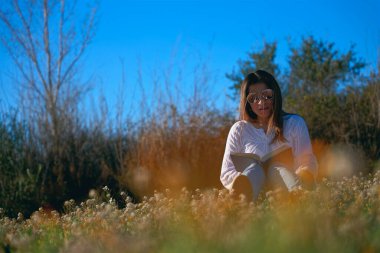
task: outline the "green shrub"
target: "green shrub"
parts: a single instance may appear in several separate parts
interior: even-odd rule
[[[33,156],[33,151],[27,143],[28,133],[24,125],[20,124],[17,120],[17,113],[12,116],[8,115],[3,115],[0,125],[0,207],[4,209],[6,214],[12,216],[16,216],[18,212],[28,215],[40,205],[42,200],[40,194],[41,190],[42,170],[41,165],[37,165],[37,162]]]

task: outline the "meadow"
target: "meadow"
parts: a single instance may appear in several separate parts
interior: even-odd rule
[[[380,181],[380,170],[371,175],[360,175],[335,181],[324,178],[312,192],[300,189],[290,193],[279,191],[268,191],[262,194],[256,203],[248,203],[243,195],[237,196],[223,189],[195,190],[191,191],[184,188],[180,191],[165,190],[144,198],[140,203],[133,203],[132,198],[122,191],[120,195],[124,200],[124,206],[120,208],[106,186],[100,191],[91,190],[87,200],[77,205],[74,200],[69,200],[64,203],[64,212],[60,213],[56,211],[41,208],[25,220],[21,214],[16,218],[1,217],[0,222],[0,236],[3,252],[249,252],[253,251],[264,252],[380,252]]]
[[[247,53],[246,58],[238,60],[231,73],[224,73],[231,86],[222,86],[208,60],[198,62],[187,72],[186,59],[174,54],[168,64],[160,63],[160,69],[139,69],[137,81],[127,85],[123,59],[120,89],[113,104],[108,103],[103,95],[90,92],[93,87],[110,85],[107,80],[87,79],[80,74],[91,69],[83,68],[86,58],[84,53],[94,38],[98,20],[97,0],[92,2],[85,11],[76,6],[76,1],[5,1],[0,7],[1,44],[12,60],[11,85],[17,87],[18,103],[4,107],[0,97],[0,251],[9,252],[290,252],[380,252],[380,64],[371,68],[357,55],[354,46],[347,50],[336,48],[334,43],[308,36],[302,37],[297,45],[289,45],[288,64],[279,66],[276,61],[277,42],[267,42]],[[245,75],[257,69],[264,69],[275,75],[283,93],[283,107],[285,111],[301,115],[307,122],[314,152],[319,162],[319,173],[314,191],[299,189],[289,193],[278,190],[263,192],[256,203],[249,203],[245,198],[223,189],[219,179],[222,160],[229,128],[237,121],[240,85]],[[229,93],[221,92],[229,87]]]

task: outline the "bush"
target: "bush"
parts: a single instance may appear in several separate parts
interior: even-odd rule
[[[380,156],[380,147],[379,143],[380,135],[380,108],[378,104],[380,100],[380,82],[369,82],[367,85],[359,87],[348,86],[345,90],[339,93],[327,95],[313,94],[300,97],[296,99],[287,98],[285,108],[290,111],[298,113],[303,116],[308,124],[311,138],[328,143],[343,143],[347,145],[354,145],[358,150],[362,150],[365,154],[371,168],[373,168],[376,161]]]
[[[6,214],[10,216],[16,216],[18,212],[28,215],[40,206],[42,201],[41,192],[42,172],[42,168],[34,158],[35,151],[28,143],[28,133],[26,127],[17,121],[17,113],[13,115],[3,115],[0,124],[0,203],[0,207],[4,208]]]

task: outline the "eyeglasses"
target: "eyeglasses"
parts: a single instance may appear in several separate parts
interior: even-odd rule
[[[264,89],[266,90],[263,90],[259,93],[254,93],[256,92],[250,93],[249,93],[247,97],[247,101],[250,103],[259,103],[260,100],[264,102],[268,101],[273,99],[273,90],[269,89]]]

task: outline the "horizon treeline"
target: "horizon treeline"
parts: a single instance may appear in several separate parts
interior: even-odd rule
[[[229,129],[236,119],[235,113],[238,106],[237,94],[242,80],[246,74],[257,69],[264,69],[274,74],[282,88],[285,111],[299,114],[306,119],[321,170],[320,177],[337,177],[361,172],[370,173],[377,169],[380,155],[380,66],[369,73],[363,73],[366,63],[356,56],[355,48],[351,47],[347,52],[341,52],[330,42],[316,39],[311,36],[303,38],[300,44],[290,49],[289,68],[285,69],[275,63],[276,43],[265,43],[262,48],[248,53],[247,59],[238,61],[238,68],[225,75],[231,82],[231,94],[236,100],[236,107],[225,110],[219,109],[209,102],[207,90],[210,72],[202,71],[194,72],[194,95],[182,100],[176,85],[169,77],[157,83],[152,103],[146,106],[146,95],[137,110],[139,115],[145,115],[136,120],[128,117],[120,100],[116,120],[108,115],[109,108],[103,101],[99,101],[100,112],[89,120],[82,120],[86,112],[79,104],[87,96],[88,84],[80,81],[78,65],[85,51],[95,35],[97,6],[90,6],[83,23],[76,23],[67,17],[75,17],[75,6],[47,2],[44,6],[38,1],[26,3],[20,0],[3,5],[0,9],[0,28],[4,35],[2,41],[4,47],[12,58],[18,73],[15,83],[20,87],[20,103],[17,108],[0,112],[0,206],[6,215],[15,216],[20,212],[27,216],[40,207],[61,210],[64,200],[73,199],[78,202],[86,198],[90,190],[108,186],[117,202],[120,197],[119,192],[124,191],[136,201],[156,190],[190,188],[221,188],[219,177],[225,144]],[[350,170],[340,169],[338,175],[334,169],[345,162],[349,162]],[[140,88],[145,86],[140,79],[135,85]],[[39,8],[46,9],[45,15],[35,11]]]

